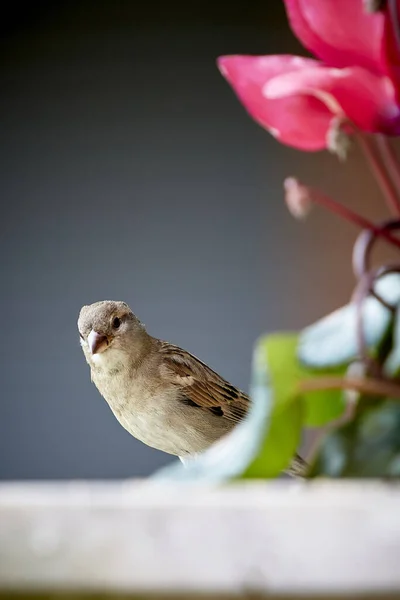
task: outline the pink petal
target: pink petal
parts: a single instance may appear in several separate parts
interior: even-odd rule
[[[370,132],[378,132],[396,135],[400,132],[400,110],[395,100],[395,90],[390,80],[385,77],[380,77],[360,67],[351,67],[343,69],[338,69],[326,67],[311,67],[296,72],[283,74],[272,79],[266,83],[263,89],[263,93],[267,100],[285,99],[289,96],[302,94],[313,96],[323,102],[332,113],[341,117],[346,117],[354,123],[362,130]]]
[[[397,90],[397,94],[400,99],[400,37],[393,25],[393,21],[392,17],[400,18],[400,0],[396,0],[395,4],[397,15],[391,15],[389,8],[386,8],[385,15],[385,24],[382,49],[382,62],[384,66],[384,69],[392,80]]]
[[[316,60],[284,55],[286,56],[227,56],[218,58],[218,65],[222,73],[231,85],[251,116],[281,142],[300,149],[313,151],[322,149],[326,147],[326,138],[332,117],[332,111],[314,95],[294,92],[278,99],[266,99],[263,93],[264,86],[276,77],[294,75],[308,68],[317,70],[321,68]]]
[[[365,11],[362,0],[284,0],[289,21],[294,32],[304,46],[330,66],[342,67],[359,65],[376,73],[382,72],[381,57],[381,49],[384,24],[384,13],[369,14]]]

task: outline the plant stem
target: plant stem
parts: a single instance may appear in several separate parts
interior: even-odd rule
[[[398,11],[397,0],[388,0],[388,6],[390,21],[393,31],[397,46],[397,51],[400,51],[400,32],[399,15]]]
[[[387,202],[389,208],[394,216],[400,216],[400,201],[384,167],[376,156],[373,146],[369,138],[358,130],[355,130],[357,139],[366,158]]]
[[[400,166],[397,158],[388,138],[381,134],[376,135],[376,144],[378,148],[381,155],[382,159],[386,166],[389,174],[395,187],[398,195],[400,192]]]
[[[299,385],[300,392],[301,391],[336,390],[334,389],[353,390],[368,395],[374,395],[390,397],[400,399],[400,384],[393,383],[388,381],[369,378],[339,377],[335,377],[323,376],[301,381]]]
[[[371,230],[375,234],[384,238],[388,242],[400,248],[400,240],[387,231],[381,228],[362,216],[336,201],[318,191],[311,188],[307,187],[311,200],[323,206],[332,212],[342,217],[346,220],[354,224],[363,229]]]

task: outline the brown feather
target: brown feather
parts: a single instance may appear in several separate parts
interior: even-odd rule
[[[162,356],[162,363],[163,375],[182,389],[182,403],[205,410],[211,410],[215,414],[219,414],[234,423],[238,423],[246,416],[251,404],[250,398],[244,393],[232,385],[192,354],[178,347],[167,342],[160,341],[159,350]],[[301,478],[305,477],[308,465],[296,452],[289,466],[285,471],[289,476]]]
[[[218,414],[235,423],[243,419],[250,407],[250,400],[248,396],[233,386],[195,356],[180,348],[166,342],[160,342],[159,350],[162,356],[162,375],[171,382],[182,388],[182,402],[186,397],[196,406],[204,410],[211,410],[214,414]]]

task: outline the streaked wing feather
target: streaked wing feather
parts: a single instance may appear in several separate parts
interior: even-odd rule
[[[187,351],[166,342],[161,342],[160,351],[162,355],[163,375],[182,389],[182,402],[206,410],[221,409],[221,416],[235,423],[243,419],[250,407],[250,398],[245,394],[224,379],[204,363]],[[290,476],[302,478],[305,476],[308,464],[296,453],[289,467],[285,470]],[[220,414],[219,410],[214,414]]]
[[[204,363],[187,351],[166,342],[161,342],[160,351],[162,355],[163,375],[182,388],[182,395],[190,400],[195,405],[206,410],[221,408],[222,416],[237,423],[246,415],[250,405],[249,397],[224,379]]]

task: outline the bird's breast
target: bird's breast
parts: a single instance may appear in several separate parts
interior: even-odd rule
[[[146,371],[132,371],[115,361],[107,369],[97,368],[92,372],[92,379],[119,422],[133,436],[150,446],[177,456],[187,456],[202,452],[231,428],[232,424],[223,418],[197,407],[189,406],[181,401],[181,393],[175,385],[168,385],[156,377],[150,377]]]
[[[175,455],[186,455],[190,452],[190,448],[186,448],[184,415],[176,411],[179,406],[176,387],[167,388],[159,382],[153,380],[152,384],[149,384],[149,378],[138,373],[130,375],[123,369],[116,366],[112,373],[103,371],[98,369],[93,373],[92,378],[96,386],[109,405],[116,418],[125,429],[135,437],[148,445]]]

